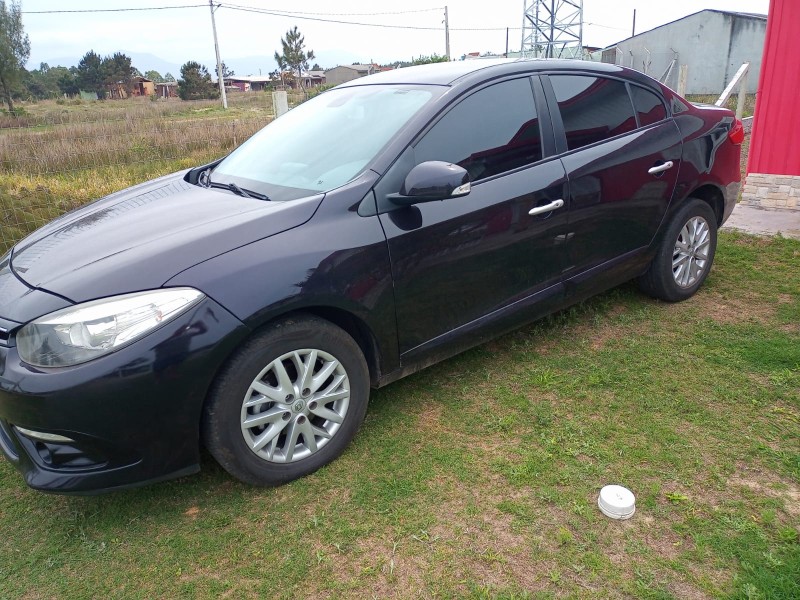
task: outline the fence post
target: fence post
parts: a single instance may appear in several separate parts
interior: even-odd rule
[[[737,118],[740,118],[743,110],[747,87],[747,76],[749,72],[750,63],[743,63],[715,103],[716,106],[724,106],[731,94],[734,88],[738,83],[740,87],[737,106]]]
[[[688,65],[681,65],[679,69],[679,75],[677,91],[678,95],[685,96],[686,92],[687,85],[688,79]]]
[[[748,77],[749,73],[749,69],[744,72],[744,74],[740,82],[740,87],[737,101],[736,118],[741,120],[743,113],[746,98]]]

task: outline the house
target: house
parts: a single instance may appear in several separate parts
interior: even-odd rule
[[[761,66],[761,59],[767,25],[767,15],[717,10],[702,10],[695,13],[616,43],[592,54],[593,59],[637,69],[661,81],[675,90],[678,86],[679,67],[685,64],[688,68],[685,94],[720,94],[744,62],[750,62],[750,76],[748,82],[748,93],[755,93]]]
[[[321,86],[326,84],[327,79],[326,78],[325,71],[321,70],[312,70],[307,72],[303,73],[302,82],[303,87],[307,89]]]
[[[137,76],[132,79],[131,94],[133,96],[151,96],[155,94],[155,85],[153,81],[142,76]]]
[[[272,81],[269,76],[255,76],[249,75],[247,76],[232,76],[224,78],[225,88],[234,91],[250,92],[251,91],[263,91]]]
[[[163,98],[172,98],[177,97],[177,82],[173,81],[169,81],[167,82],[161,82],[155,84],[157,96]]]
[[[342,83],[363,77],[374,73],[375,69],[374,65],[355,64],[353,65],[342,65],[329,69],[324,72],[326,83],[329,85],[338,85]]]
[[[129,81],[119,81],[115,83],[109,84],[106,87],[108,97],[112,99],[121,99],[129,97],[150,96],[155,94],[155,85],[153,81],[142,76],[135,76]]]

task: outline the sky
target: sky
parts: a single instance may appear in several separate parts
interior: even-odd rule
[[[265,74],[277,68],[272,57],[286,31],[296,25],[305,37],[307,49],[314,49],[317,63],[324,68],[356,62],[388,63],[434,53],[445,54],[444,1],[448,4],[451,56],[456,59],[469,52],[505,52],[507,27],[509,51],[519,50],[524,0],[440,0],[442,7],[433,9],[431,0],[405,0],[401,3],[378,0],[294,0],[213,0],[224,5],[215,11],[221,58],[242,76],[261,68]],[[104,56],[119,51],[134,56],[148,53],[176,66],[192,59],[207,65],[213,73],[214,51],[210,12],[206,0],[22,0],[23,24],[32,44],[28,68],[37,68],[40,62],[69,66],[66,61],[76,61],[90,49]],[[671,0],[664,2],[633,0],[584,0],[584,45],[603,47],[630,36],[634,9],[638,33],[706,8],[767,14],[770,0]],[[135,12],[37,14],[33,11],[134,8],[194,5],[193,7]],[[296,13],[290,16],[267,15],[234,8],[248,7]],[[334,23],[338,20],[405,27],[395,28]],[[143,58],[133,64],[143,72],[157,66],[140,63],[151,59]]]

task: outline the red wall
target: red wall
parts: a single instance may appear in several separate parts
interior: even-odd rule
[[[800,91],[800,0],[771,0],[767,25],[765,42],[748,163],[748,173],[758,173],[800,176],[800,111],[797,104],[797,98]]]

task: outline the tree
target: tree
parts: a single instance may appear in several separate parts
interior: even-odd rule
[[[105,98],[105,86],[103,64],[101,56],[90,49],[79,62],[77,69],[77,83],[80,89],[91,92],[97,93],[100,98]]]
[[[61,94],[65,94],[69,96],[74,96],[80,93],[80,88],[78,84],[78,72],[75,66],[68,68],[60,66],[50,70],[57,70],[58,74],[56,78],[56,84]]]
[[[281,85],[284,85],[284,74],[287,69],[287,64],[283,57],[276,52],[275,53],[274,58],[278,66],[277,73],[281,82]]]
[[[235,72],[227,67],[223,60],[221,63],[222,71],[222,78],[224,79],[235,75]],[[219,71],[215,66],[215,72],[218,78],[220,78]]]
[[[50,67],[47,63],[40,63],[39,68],[27,72],[24,81],[25,91],[28,97],[40,99],[53,98],[65,93],[69,95],[74,95],[79,92],[74,75],[69,68],[61,66]]]
[[[116,84],[122,84],[129,96],[133,87],[133,79],[137,72],[133,66],[131,58],[120,52],[116,52],[112,56],[104,58],[101,63],[101,70],[104,87],[112,86]]]
[[[291,30],[288,30],[285,37],[281,39],[282,49],[282,53],[275,52],[274,58],[283,72],[286,67],[297,74],[298,81],[302,82],[302,70],[308,70],[308,62],[315,58],[313,50],[304,51],[305,45],[304,38],[295,25]]]
[[[168,82],[172,81],[172,82],[176,81],[176,79],[174,75],[173,75],[169,72],[167,72],[163,77],[163,81]]]
[[[213,99],[219,97],[219,90],[212,82],[206,67],[194,61],[190,61],[181,66],[181,78],[178,82],[178,94],[181,99],[185,100],[208,99]]]
[[[8,6],[5,0],[0,0],[0,90],[8,106],[10,112],[14,112],[12,94],[25,72],[24,66],[30,55],[30,43],[28,35],[24,31],[21,16],[21,8],[18,0],[12,0]]]
[[[436,53],[431,54],[433,55],[427,56],[422,55],[416,59],[413,60],[411,64],[414,65],[418,65],[436,63],[443,62],[447,62],[450,60],[445,56],[441,56]]]
[[[57,79],[58,75],[56,70],[63,67],[52,68],[52,70],[47,63],[40,63],[39,68],[27,72],[24,82],[26,92],[30,97],[42,99],[58,95],[59,91],[57,84]]]
[[[144,77],[156,83],[161,83],[167,80],[160,75],[159,71],[154,70],[150,70],[145,73]]]

